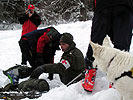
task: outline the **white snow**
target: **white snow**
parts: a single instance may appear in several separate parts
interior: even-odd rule
[[[80,82],[73,84],[67,87],[61,83],[58,75],[54,75],[54,80],[50,81],[47,78],[47,74],[43,74],[39,77],[46,79],[50,85],[51,90],[48,92],[43,94],[40,98],[34,100],[120,100],[120,95],[117,90],[112,88],[108,88],[109,84],[109,83],[105,76],[103,72],[98,71],[94,89],[95,90],[91,93],[86,92],[82,87]],[[0,74],[0,87],[6,86],[5,85],[10,82],[9,81],[8,78],[4,75],[3,75],[2,71],[14,66],[16,64],[20,64],[21,62],[21,52],[19,47],[18,42],[21,36],[21,29],[17,30],[12,30],[4,31],[0,31]],[[76,46],[83,52],[84,56],[85,56],[88,46],[90,40],[91,26],[92,21],[87,21],[85,22],[79,22],[67,24],[62,24],[55,26],[54,27],[61,33],[66,32],[70,32],[74,37],[74,41],[75,41],[77,45]],[[61,56],[63,52],[62,51],[58,51],[56,52],[55,61],[56,63],[59,62]],[[131,44],[131,54],[133,50],[133,47]],[[21,81],[25,80],[28,78],[20,80]],[[27,98],[23,100],[30,100]]]

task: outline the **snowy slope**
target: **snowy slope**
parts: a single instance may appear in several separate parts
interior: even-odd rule
[[[42,97],[41,97],[36,100],[120,100],[120,96],[116,89],[109,89],[108,86],[109,82],[106,79],[104,73],[102,73],[99,71],[98,70],[94,91],[91,93],[87,93],[82,87],[80,82],[73,84],[68,87],[67,87],[61,83],[59,78],[58,75],[54,75],[54,80],[50,81],[47,78],[47,74],[43,74],[39,77],[45,79],[49,82],[51,89],[48,93],[43,94]],[[21,35],[21,29],[17,30],[0,31],[0,68],[1,70],[5,70],[15,65],[16,64],[20,64],[21,62],[21,54],[20,49],[18,43],[19,40]],[[69,32],[74,36],[74,40],[76,43],[78,48],[83,52],[84,56],[85,56],[90,39],[91,25],[91,21],[87,21],[85,22],[79,22],[67,24],[61,24],[57,26],[53,26],[61,33],[65,32]],[[0,71],[0,86],[3,86],[9,82],[8,78]],[[58,51],[56,54],[55,58],[55,62],[58,62],[60,59],[61,54],[62,56],[62,51]],[[133,47],[131,44],[131,54],[132,52]],[[24,78],[23,80],[19,80],[21,81],[25,80]],[[23,99],[26,100],[30,100],[28,99]]]

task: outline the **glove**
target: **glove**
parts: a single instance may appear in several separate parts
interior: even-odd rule
[[[39,66],[44,64],[43,55],[44,54],[38,53],[36,59],[35,63],[36,61],[36,66]]]
[[[40,66],[36,68],[31,74],[30,78],[38,78],[44,71],[43,67],[45,66]]]

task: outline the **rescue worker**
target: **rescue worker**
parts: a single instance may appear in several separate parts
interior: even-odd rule
[[[22,32],[21,36],[23,36],[23,35],[33,31],[36,30],[37,30],[38,27],[41,23],[41,19],[39,15],[35,12],[35,8],[34,5],[30,4],[29,4],[27,9],[24,15],[18,19],[20,23],[21,25],[22,23]],[[25,56],[22,55],[22,60],[21,64],[23,65],[27,65],[27,59],[23,57]]]
[[[114,49],[115,48],[122,50],[129,51],[130,49],[132,35],[133,21],[133,7],[132,9],[133,4],[133,0],[99,0],[95,0],[95,6],[94,15],[92,23],[91,37],[91,41],[98,44],[102,45],[103,41],[106,36],[106,35],[110,35],[109,36],[111,40],[114,45]],[[88,50],[86,54],[85,60],[87,71],[86,77],[87,77],[83,84],[84,89],[90,92],[94,91],[93,90],[96,73],[96,69],[94,68],[93,67],[93,62],[94,60],[93,53],[91,45],[89,45],[88,48]],[[87,78],[90,81],[86,82]],[[87,76],[88,75],[90,76]],[[90,83],[92,84],[89,84]]]
[[[65,84],[67,84],[69,82],[82,72],[83,72],[85,65],[84,61],[84,57],[82,53],[79,49],[75,47],[76,45],[74,41],[73,40],[73,36],[69,33],[63,33],[60,39],[60,45],[63,52],[64,52],[61,59],[59,63],[49,64],[45,64],[36,68],[32,73],[30,77],[30,78],[35,79],[33,78],[37,78],[43,73],[48,73],[55,74],[53,73],[59,74],[61,81]]]

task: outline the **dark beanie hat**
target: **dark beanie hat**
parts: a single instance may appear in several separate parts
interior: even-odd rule
[[[70,45],[71,44],[73,43],[73,36],[69,33],[63,33],[60,39],[60,42],[62,42]]]

